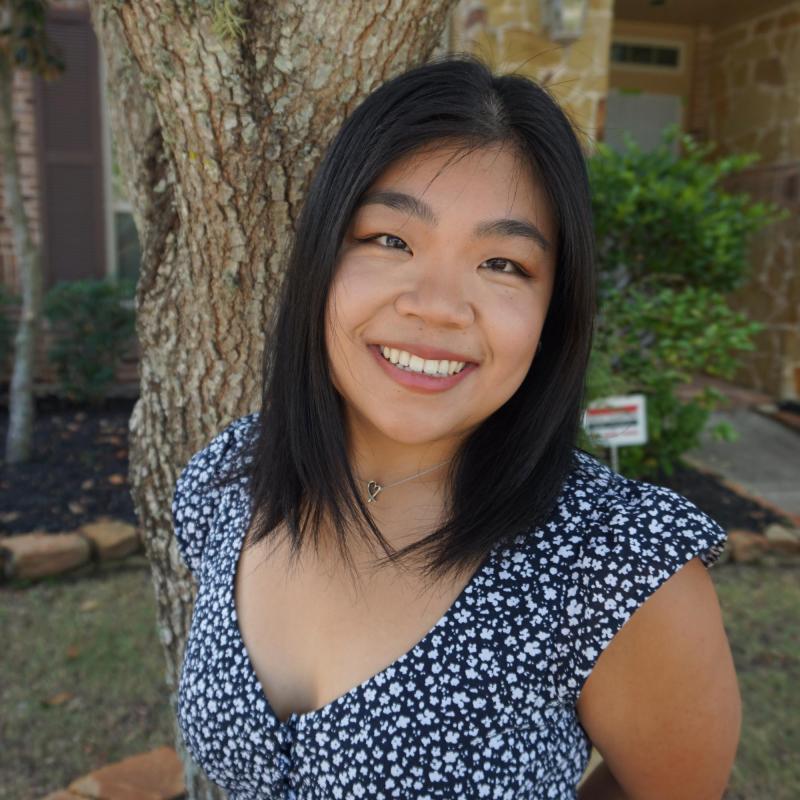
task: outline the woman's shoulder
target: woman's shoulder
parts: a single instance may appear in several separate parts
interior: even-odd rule
[[[565,699],[575,700],[598,658],[624,624],[651,595],[682,567],[697,556],[707,569],[716,563],[725,545],[727,534],[722,527],[687,498],[666,487],[626,477],[613,471],[588,453],[576,452],[576,466],[566,482],[561,507],[562,516],[580,515],[572,539],[571,557],[562,561],[563,605],[559,639],[555,645],[562,658],[562,688]]]
[[[250,441],[260,413],[254,412],[235,419],[222,429],[206,444],[193,454],[179,475],[178,482],[183,485],[201,486],[212,483],[217,475],[217,471],[229,465],[235,455],[242,451]]]
[[[235,470],[249,459],[246,450],[252,439],[258,419],[258,411],[235,419],[226,426],[205,445],[193,454],[186,465],[181,469],[174,488],[171,508],[174,530],[179,551],[184,561],[194,574],[198,574],[207,538],[211,529],[224,484]]]
[[[587,535],[587,547],[591,551],[593,541],[600,547],[610,547],[609,551],[633,557],[672,561],[698,554],[707,567],[716,562],[725,544],[726,533],[721,526],[686,497],[667,487],[623,476],[584,451],[575,450],[575,467],[565,483],[562,502],[578,513]]]

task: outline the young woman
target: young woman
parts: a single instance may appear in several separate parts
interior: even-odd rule
[[[626,479],[576,447],[595,302],[590,196],[582,152],[567,118],[547,93],[526,77],[495,76],[475,58],[449,57],[413,69],[379,87],[347,118],[314,176],[299,223],[274,326],[267,334],[262,409],[232,422],[188,462],[177,482],[172,512],[180,553],[198,580],[198,593],[180,681],[179,722],[190,752],[209,777],[236,798],[616,798],[708,800],[722,796],[740,735],[740,704],[736,678],[713,584],[706,572],[724,547],[725,532],[686,499],[666,489]],[[605,759],[577,792],[593,743]]]

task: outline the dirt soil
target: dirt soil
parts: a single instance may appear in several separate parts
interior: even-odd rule
[[[134,524],[136,519],[128,481],[128,422],[135,401],[128,399],[107,400],[104,408],[94,409],[72,405],[53,397],[37,398],[37,416],[34,435],[34,457],[29,463],[8,467],[2,458],[8,422],[8,408],[0,408],[0,535],[11,535],[37,530],[54,533],[72,530],[104,514]],[[684,495],[727,529],[740,528],[762,531],[771,523],[782,521],[772,511],[734,493],[714,478],[689,468],[681,468],[672,476],[663,476],[657,481]]]

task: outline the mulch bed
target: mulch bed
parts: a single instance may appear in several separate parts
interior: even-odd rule
[[[108,516],[134,524],[136,520],[128,479],[128,423],[135,401],[128,399],[107,400],[103,408],[94,410],[73,405],[52,397],[36,398],[37,414],[34,424],[32,460],[23,464],[7,465],[4,458],[9,409],[0,409],[0,535],[10,535],[36,530],[55,533],[72,530],[101,516]]]
[[[128,422],[135,400],[110,398],[101,409],[77,407],[53,397],[37,398],[37,417],[34,427],[34,456],[31,462],[11,467],[2,459],[8,422],[8,408],[0,408],[0,535],[12,535],[35,530],[54,533],[72,530],[103,515],[137,524],[128,481]],[[681,468],[671,476],[664,476],[658,481],[685,496],[727,529],[741,528],[762,531],[770,524],[783,521],[774,512],[732,491],[712,477],[689,468]]]
[[[726,530],[743,529],[762,533],[771,524],[787,524],[787,520],[765,507],[729,489],[712,476],[687,467],[676,469],[672,476],[663,476],[657,482],[669,487],[688,498],[715,520]]]

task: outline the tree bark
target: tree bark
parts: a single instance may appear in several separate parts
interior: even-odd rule
[[[343,118],[379,83],[427,57],[439,43],[452,0],[269,2],[218,0],[205,4],[175,0],[123,3],[112,0],[91,0],[92,18],[106,63],[112,127],[142,247],[142,262],[136,297],[137,331],[140,347],[140,395],[130,421],[130,475],[133,498],[151,567],[173,707],[194,592],[192,581],[174,547],[170,507],[176,477],[190,456],[231,420],[259,407],[260,365],[266,322],[273,309],[295,223],[312,172]],[[177,746],[186,766],[187,789],[191,798],[221,797],[189,760],[176,731]]]
[[[0,151],[2,155],[4,206],[9,216],[13,248],[19,270],[22,293],[21,312],[14,340],[13,366],[9,390],[9,422],[5,445],[5,462],[15,464],[29,460],[35,411],[33,392],[36,346],[39,334],[42,302],[42,281],[40,251],[32,239],[22,196],[19,162],[16,149],[16,126],[13,116],[13,86],[14,66],[13,55],[10,50],[0,50]],[[0,9],[0,29],[8,27],[12,20],[10,8]]]

